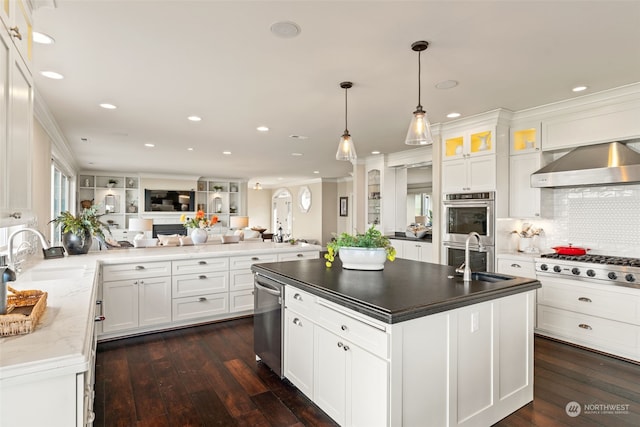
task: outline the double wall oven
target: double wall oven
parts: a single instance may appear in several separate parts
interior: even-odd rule
[[[470,232],[476,232],[480,237],[480,246],[475,238],[470,239],[470,262],[472,271],[494,271],[495,267],[495,192],[477,192],[475,193],[457,193],[445,194],[443,202],[444,208],[444,226],[442,239],[443,243],[443,258],[447,265],[458,267],[465,261],[465,242]]]

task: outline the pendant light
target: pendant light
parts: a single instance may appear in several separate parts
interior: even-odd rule
[[[341,88],[345,89],[345,129],[343,135],[341,136],[338,148],[336,155],[336,160],[349,161],[354,161],[357,157],[355,147],[353,143],[352,139],[348,131],[347,124],[347,90],[353,86],[353,82],[343,82],[339,84]]]
[[[427,145],[433,143],[433,138],[431,132],[430,125],[425,111],[424,111],[420,101],[420,93],[421,85],[420,76],[421,70],[420,53],[428,48],[428,42],[424,41],[416,41],[411,46],[412,50],[418,52],[418,105],[416,109],[413,113],[413,117],[406,137],[405,144],[410,145]]]

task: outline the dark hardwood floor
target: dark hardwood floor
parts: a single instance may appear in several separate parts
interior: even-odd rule
[[[282,381],[261,363],[256,363],[253,351],[253,318],[236,320],[102,343],[98,344],[95,395],[96,427],[199,426],[336,426],[334,422],[294,387]],[[535,400],[495,425],[500,427],[523,426],[640,426],[640,366],[536,336],[535,343]],[[571,401],[578,402],[581,412],[577,417],[570,417],[564,409]]]

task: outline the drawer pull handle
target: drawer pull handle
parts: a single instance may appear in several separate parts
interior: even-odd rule
[[[16,26],[10,28],[10,30],[15,34],[12,34],[12,36],[20,40],[22,40],[22,35],[21,35],[18,27]]]
[[[579,324],[578,326],[583,329],[590,330],[592,330],[592,327],[590,325],[586,324]]]
[[[300,294],[296,293],[293,298],[296,300],[302,301],[302,296]]]
[[[201,275],[200,274],[199,279],[204,280],[202,279],[207,279],[207,276],[205,275]]]
[[[345,325],[341,325],[341,330],[343,331],[347,331],[348,329],[349,328]]]
[[[199,302],[203,302],[207,300],[207,298],[205,297],[199,297],[198,300]]]
[[[304,254],[300,253],[299,252],[296,256],[299,258],[305,257],[304,256]]]
[[[342,342],[338,342],[337,345],[337,347],[342,348],[344,346]]]
[[[200,265],[206,265],[207,263],[208,262],[202,260],[197,263]]]
[[[590,303],[593,301],[589,298],[585,297],[579,297],[578,300],[582,302],[586,302]]]
[[[141,265],[138,265],[134,268],[137,270],[144,270],[145,268],[145,267]]]
[[[259,257],[252,257],[251,260],[254,261],[258,261],[259,259]]]
[[[514,263],[510,265],[512,266],[510,267],[517,268],[523,268],[519,265],[520,264]]]
[[[350,348],[346,345],[344,345],[343,348],[344,351],[348,351],[349,349]]]
[[[302,324],[299,318],[295,318],[293,321],[293,324],[298,326],[302,326]]]

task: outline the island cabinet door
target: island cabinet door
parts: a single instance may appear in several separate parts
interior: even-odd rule
[[[309,398],[313,400],[313,388],[314,334],[314,324],[305,317],[286,308],[285,313],[285,327],[284,331],[285,335],[284,368],[285,372],[284,376],[289,380],[302,392]]]
[[[315,336],[316,356],[314,374],[314,402],[338,423],[343,426],[364,427],[386,426],[388,415],[387,407],[388,403],[388,364],[386,360],[380,358],[352,343],[316,325]]]
[[[171,279],[168,277],[160,277],[156,278],[146,278],[138,281],[139,301],[139,326],[146,326],[172,322],[171,312],[171,306],[172,302],[171,295]]]

